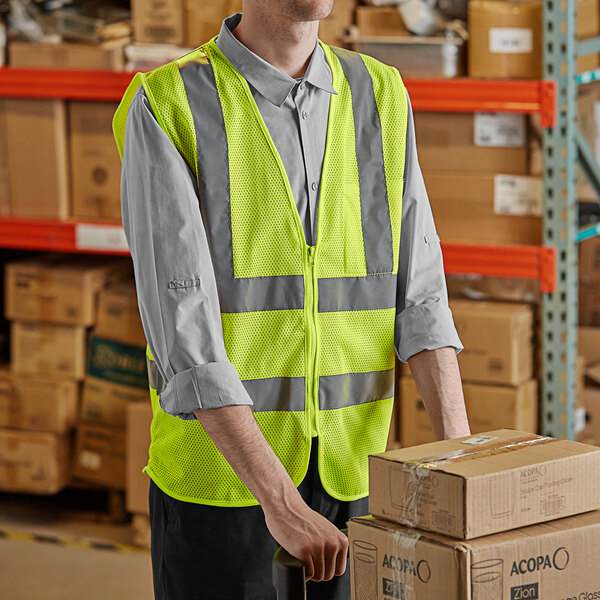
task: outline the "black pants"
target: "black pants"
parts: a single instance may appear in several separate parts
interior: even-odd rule
[[[279,546],[267,529],[261,506],[241,507],[217,507],[181,501],[166,495],[151,479],[149,495],[151,534],[151,553],[155,596],[156,600],[275,600],[276,594],[271,584],[271,562],[274,553]],[[341,529],[351,517],[368,514],[368,498],[349,502],[338,501],[327,494],[320,481],[317,468],[317,438],[313,438],[308,474],[297,489],[310,507],[327,518]],[[350,570],[348,564],[344,575],[325,582],[308,582],[307,595],[309,600],[350,600]]]

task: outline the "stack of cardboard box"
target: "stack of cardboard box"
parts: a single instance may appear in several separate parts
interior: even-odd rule
[[[524,115],[512,114],[415,112],[415,128],[419,163],[422,169],[439,235],[445,242],[497,244],[540,244],[542,240],[542,178],[528,176],[527,123]]]
[[[148,383],[145,356],[145,339],[139,315],[135,285],[131,280],[108,286],[99,293],[97,324],[91,333],[88,348],[87,370],[85,374],[81,407],[76,432],[75,452],[73,458],[73,475],[83,480],[118,489],[125,489],[125,457],[127,410],[130,404],[138,402],[149,411]]]
[[[77,418],[81,381],[84,377],[88,328],[95,323],[97,295],[103,286],[131,274],[130,262],[121,258],[50,253],[12,262],[5,266],[5,317],[10,320],[10,363],[0,371],[0,452],[3,458],[0,465],[0,489],[47,493],[57,492],[68,482],[71,434]]]
[[[467,600],[498,600],[594,598],[600,588],[600,573],[596,567],[600,545],[600,448],[572,441],[555,439],[502,428],[485,434],[391,451],[370,457],[369,476],[370,485],[369,516],[352,518],[349,523],[352,600],[385,600],[392,598]]]
[[[450,304],[456,327],[464,348],[458,355],[466,407],[472,432],[477,433],[503,427],[518,429],[535,433],[538,427],[538,386],[533,374],[533,311],[531,305],[519,303],[478,301],[451,299]],[[436,441],[423,401],[411,376],[408,365],[403,365],[398,386],[400,390],[400,425],[402,446],[406,447]]]

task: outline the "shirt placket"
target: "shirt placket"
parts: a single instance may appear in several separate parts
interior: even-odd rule
[[[295,104],[298,117],[304,169],[305,173],[308,202],[310,230],[310,239],[306,242],[314,246],[315,240],[317,206],[320,182],[320,178],[314,167],[316,161],[311,159],[310,153],[311,149],[310,138],[313,121],[311,113],[311,98],[313,91],[305,80],[298,85],[295,97]]]

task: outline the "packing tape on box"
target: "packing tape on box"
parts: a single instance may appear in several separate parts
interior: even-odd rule
[[[25,541],[43,543],[47,543],[59,546],[77,547],[85,549],[100,550],[104,550],[123,553],[149,553],[147,549],[129,545],[109,542],[100,542],[74,538],[64,537],[46,534],[38,534],[25,531],[11,530],[0,528],[0,539],[19,541]]]
[[[391,591],[397,597],[403,598],[406,600],[414,600],[416,597],[415,584],[415,577],[429,577],[425,574],[418,573],[419,566],[416,560],[416,546],[421,535],[415,531],[395,531],[393,535],[393,543],[395,564],[391,570],[395,589]]]
[[[404,487],[404,491],[400,498],[400,505],[395,505],[401,511],[399,517],[401,522],[411,527],[419,527],[419,512],[421,499],[431,485],[430,473],[447,464],[474,457],[478,458],[518,450],[526,446],[539,445],[559,441],[555,438],[530,434],[493,442],[493,438],[486,436],[474,436],[462,442],[469,445],[469,448],[447,452],[417,460],[406,460],[401,463],[403,474],[408,476],[408,482]]]

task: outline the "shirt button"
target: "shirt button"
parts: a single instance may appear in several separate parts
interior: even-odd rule
[[[318,186],[316,182],[313,182],[311,185],[312,190],[315,191],[317,190]]]
[[[302,117],[303,119],[307,119],[308,118],[308,114],[307,111],[302,111]]]
[[[304,89],[305,87],[305,83],[303,82],[299,84],[299,89]]]

